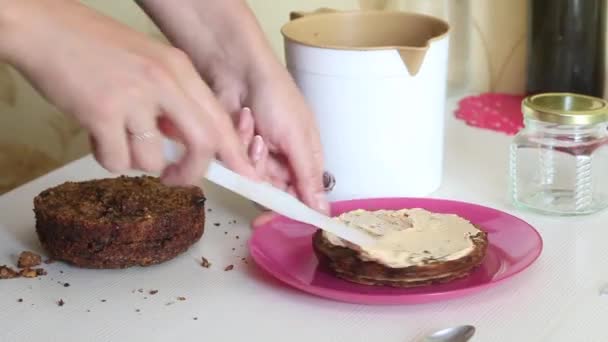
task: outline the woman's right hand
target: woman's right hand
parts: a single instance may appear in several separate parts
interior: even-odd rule
[[[163,173],[163,180],[170,184],[188,184],[196,182],[204,175],[210,158],[217,157],[233,170],[246,176],[255,177],[255,172],[247,160],[245,148],[240,142],[227,114],[198,74],[187,56],[181,51],[153,40],[72,0],[21,0],[5,1],[0,12],[0,56],[13,65],[51,102],[63,111],[75,117],[90,134],[95,157],[102,166],[112,172],[120,172],[132,169]],[[162,153],[162,136],[168,136],[183,143],[186,151],[182,159],[173,165],[167,165]]]

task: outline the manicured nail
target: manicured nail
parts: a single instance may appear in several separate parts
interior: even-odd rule
[[[258,161],[262,158],[262,154],[264,147],[264,142],[263,138],[259,135],[257,135],[253,137],[252,152],[251,158],[254,163]]]
[[[239,114],[239,119],[238,130],[240,134],[243,145],[248,146],[250,142],[249,138],[246,134],[249,130],[249,126],[253,124],[252,122],[252,118],[251,111],[248,107],[243,107],[245,108],[242,108]],[[249,116],[249,118],[245,119],[245,118]],[[247,123],[247,125],[244,124]]]
[[[325,193],[320,193],[315,195],[316,205],[316,209],[324,213],[328,214],[329,212],[330,207],[326,197]]]

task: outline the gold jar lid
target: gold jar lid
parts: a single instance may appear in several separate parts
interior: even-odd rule
[[[608,121],[608,102],[596,97],[572,93],[543,93],[526,97],[522,103],[522,109],[524,116],[545,122],[570,125],[588,125]]]

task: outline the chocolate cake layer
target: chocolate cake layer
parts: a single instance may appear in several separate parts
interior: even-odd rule
[[[102,268],[119,268],[139,265],[143,266],[162,262],[177,256],[201,238],[204,230],[205,216],[203,191],[197,187],[170,187],[162,184],[158,178],[149,176],[133,177],[122,176],[117,178],[110,178],[80,182],[68,182],[44,191],[34,199],[34,209],[36,220],[36,231],[43,246],[49,253],[51,258],[68,262],[81,267]]]

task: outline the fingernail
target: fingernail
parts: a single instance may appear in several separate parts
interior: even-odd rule
[[[329,204],[326,197],[325,193],[320,193],[315,195],[316,207],[316,209],[324,213],[329,214],[330,208]]]
[[[243,107],[242,111],[247,113],[251,113],[251,109],[248,107]]]
[[[252,153],[252,154],[251,158],[254,163],[260,160],[261,159],[264,146],[264,142],[263,138],[259,135],[256,135],[253,140]]]

